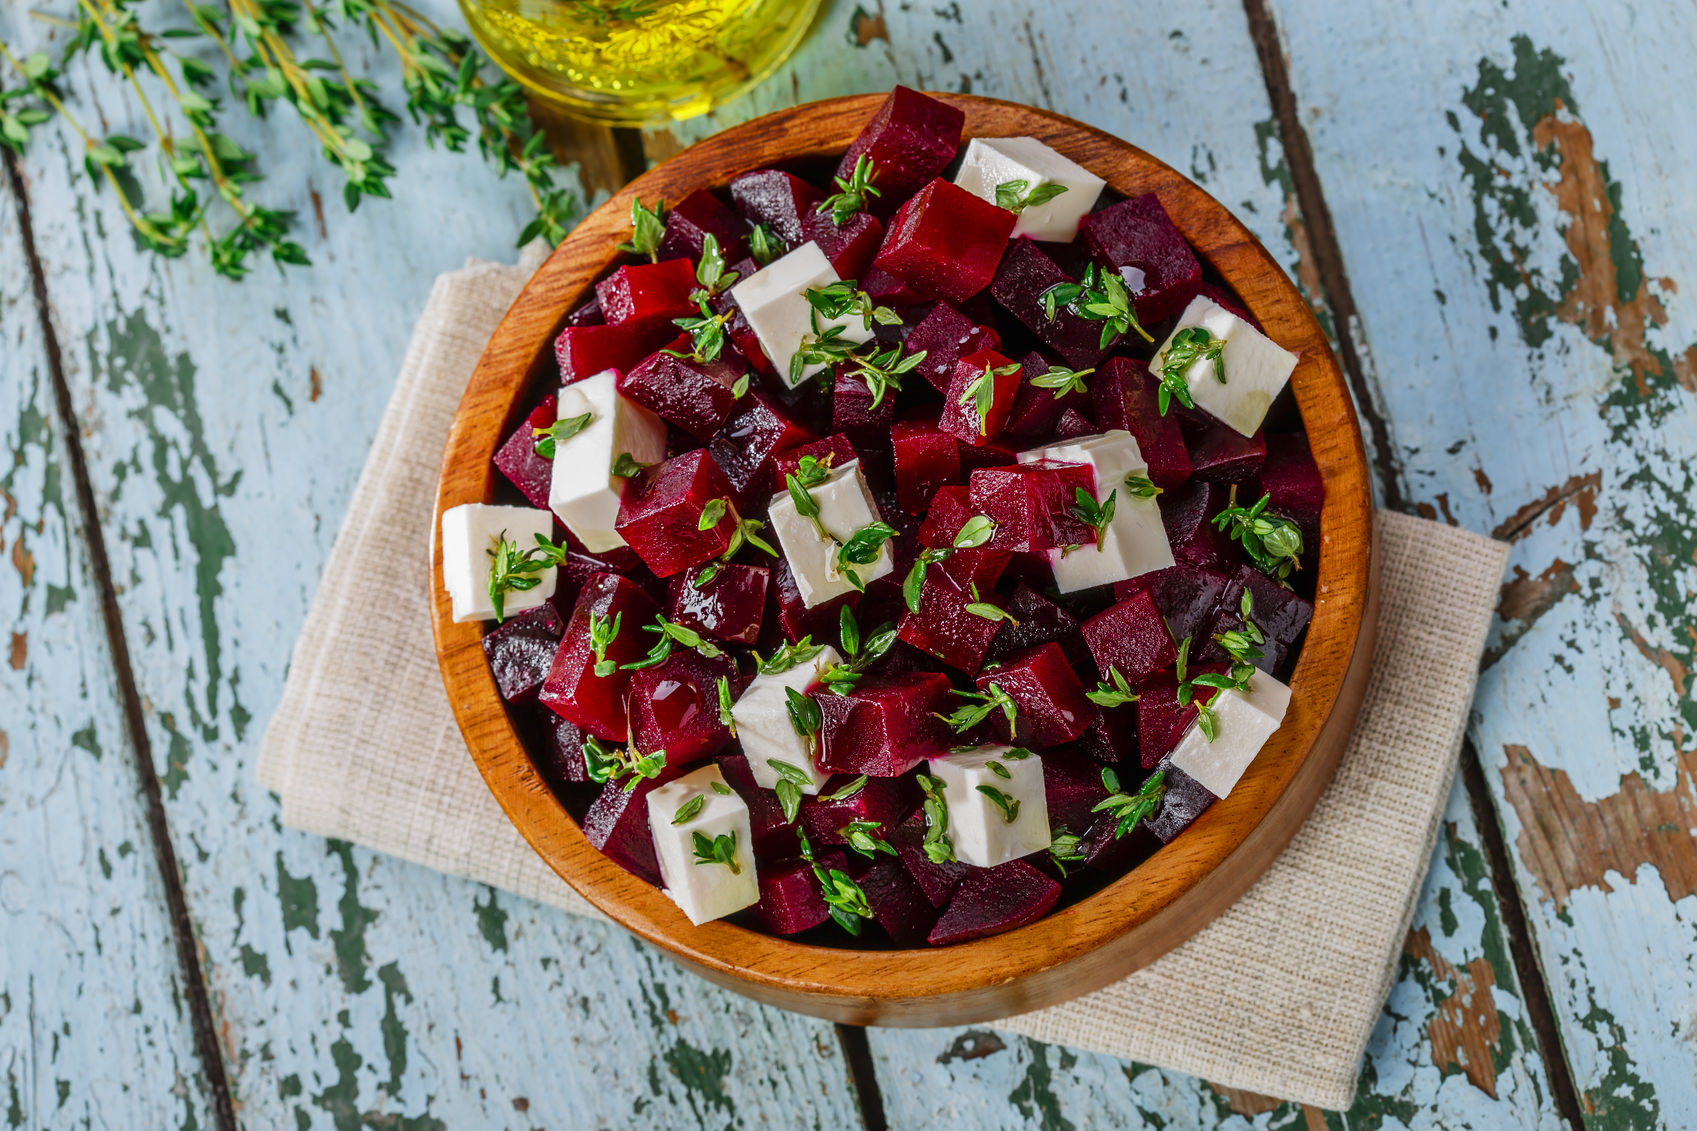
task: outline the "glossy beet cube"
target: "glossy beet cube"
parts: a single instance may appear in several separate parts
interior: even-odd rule
[[[733,386],[748,370],[740,355],[727,348],[714,361],[704,362],[658,350],[621,375],[617,382],[618,392],[704,443],[720,430],[739,405]]]
[[[742,799],[749,808],[752,840],[756,854],[763,859],[793,855],[800,847],[796,835],[797,825],[788,821],[774,791],[759,786],[748,767],[746,756],[740,753],[722,753],[715,758],[727,783]]]
[[[1070,406],[1065,408],[1056,423],[1053,437],[1058,441],[1070,440],[1094,434],[1099,431],[1093,422],[1076,408]]]
[[[1096,711],[1077,675],[1058,644],[1049,642],[1016,654],[997,667],[980,672],[975,679],[979,692],[985,692],[992,684],[1007,694],[1017,706],[1011,736],[1004,713],[994,710],[988,720],[1002,740],[1040,750],[1075,740],[1087,729]]]
[[[1140,763],[1144,770],[1152,769],[1174,749],[1197,715],[1196,708],[1212,699],[1217,689],[1205,686],[1195,687],[1192,703],[1180,705],[1177,698],[1178,686],[1175,673],[1169,670],[1156,675],[1138,686],[1139,698],[1137,702]],[[1218,674],[1225,671],[1225,665],[1192,663],[1187,673],[1190,678],[1205,673]]]
[[[644,470],[630,480],[622,497],[615,528],[657,577],[665,578],[725,553],[737,521],[726,501],[732,497],[731,485],[705,448],[697,448]],[[717,500],[718,517],[702,530],[704,511]]]
[[[963,111],[899,84],[848,148],[837,166],[836,176],[849,178],[860,156],[870,157],[875,173],[873,184],[883,194],[872,203],[875,211],[887,216],[899,202],[942,173],[953,159],[959,146],[964,117]]]
[[[659,326],[670,328],[672,319],[698,314],[697,308],[688,295],[697,288],[694,264],[682,258],[653,263],[639,263],[622,266],[596,285],[596,294],[608,325]]]
[[[915,290],[905,282],[880,269],[874,264],[869,264],[860,280],[861,287],[878,305],[905,306],[925,302],[925,295]]]
[[[1141,682],[1161,669],[1173,666],[1177,658],[1174,640],[1152,594],[1145,589],[1084,621],[1081,631],[1102,677],[1108,679],[1111,668],[1133,684]],[[1192,646],[1199,649],[1201,641]]]
[[[774,373],[773,367],[759,342],[758,336],[728,289],[709,301],[709,309],[715,314],[729,314],[730,318],[725,324],[725,333],[731,345],[752,370],[761,374],[770,375]],[[737,271],[739,279],[746,279],[760,269],[753,259],[743,259],[730,268]]]
[[[1266,460],[1260,471],[1258,480],[1250,494],[1251,501],[1265,495],[1270,497],[1269,509],[1296,522],[1304,537],[1305,551],[1312,551],[1319,546],[1321,512],[1324,500],[1324,486],[1306,437],[1299,434],[1274,434],[1266,436]]]
[[[1013,214],[941,179],[932,181],[902,205],[890,223],[875,262],[879,268],[904,281],[919,292],[959,304],[988,287],[995,276],[1016,219]]]
[[[870,822],[880,827],[873,835],[888,840],[899,822],[918,802],[917,788],[911,779],[869,778],[865,786],[849,797],[836,800],[825,800],[833,793],[852,783],[852,776],[835,776],[821,788],[820,796],[804,798],[798,820],[812,842],[826,844],[846,844],[848,839],[842,830],[852,822]],[[820,693],[819,697],[822,701],[830,693]]]
[[[925,356],[912,372],[919,374],[939,392],[945,392],[953,376],[956,364],[961,357],[984,350],[1000,350],[1001,338],[994,329],[966,316],[946,302],[939,302],[908,334],[903,344],[910,354],[923,352]]]
[[[661,880],[649,823],[647,796],[654,788],[678,775],[668,768],[657,779],[629,779],[625,784],[609,783],[604,786],[585,814],[581,827],[585,837],[591,845],[625,869],[652,884],[659,885]],[[635,783],[628,791],[623,785]]]
[[[964,443],[975,445],[988,444],[1000,435],[1012,410],[1022,382],[1023,367],[996,352],[987,349],[962,357],[957,364],[946,392],[939,428]],[[989,399],[982,414],[978,408],[983,386],[989,389]]]
[[[1210,635],[1231,579],[1217,570],[1180,563],[1164,570],[1156,571],[1115,585],[1114,594],[1119,601],[1146,590],[1151,593],[1174,638],[1181,641],[1187,637],[1203,638]]]
[[[670,656],[655,667],[639,669],[632,674],[626,698],[632,745],[645,755],[664,750],[668,768],[678,768],[708,756],[731,741],[729,729],[720,719],[718,692],[719,678],[736,679],[736,663],[727,655],[709,659],[692,650],[674,648]],[[656,638],[649,633],[643,638],[650,643]]]
[[[1089,381],[1097,428],[1103,431],[1122,429],[1132,434],[1147,465],[1149,479],[1165,490],[1176,487],[1191,477],[1192,467],[1176,411],[1164,417],[1159,412],[1158,383],[1143,362],[1122,358],[1109,358]]]
[[[953,736],[935,713],[952,711],[954,702],[948,678],[938,673],[911,673],[903,675],[866,677],[845,695],[828,694],[817,697],[824,720],[818,765],[840,773],[896,777],[950,745]]]
[[[962,475],[958,441],[938,428],[934,421],[919,419],[896,422],[891,433],[894,451],[894,473],[899,506],[910,514],[921,515],[932,509],[932,499],[941,488],[962,483]]]
[[[1139,750],[1136,703],[1108,707],[1097,707],[1095,716],[1076,742],[1076,749],[1100,763],[1111,764],[1130,758],[1132,764],[1138,764]]]
[[[1078,282],[1077,278],[1058,263],[1046,246],[1030,240],[1016,240],[1009,246],[995,274],[990,292],[996,303],[1026,326],[1051,354],[1060,357],[1071,369],[1095,368],[1120,339],[1116,335],[1105,346],[1101,342],[1103,323],[1087,320],[1063,306],[1057,306],[1054,319],[1048,318],[1041,296],[1053,286]]]
[[[841,279],[859,280],[871,265],[884,239],[884,227],[874,216],[866,212],[857,213],[839,227],[828,212],[822,214],[814,211],[803,218],[803,242],[815,242]]]
[[[657,604],[633,582],[616,574],[603,573],[590,576],[580,593],[550,671],[539,694],[539,700],[570,721],[599,738],[624,742],[628,733],[624,699],[631,673],[616,668],[603,677],[593,673],[597,662],[590,634],[590,617],[610,623],[620,617],[620,630],[605,652],[606,660],[616,665],[638,660],[651,646],[639,626],[650,623],[659,612]]]
[[[902,862],[932,906],[938,908],[946,906],[972,867],[956,860],[932,862],[923,849],[923,840],[926,829],[925,818],[922,810],[911,815],[898,826],[891,842],[897,849]]]
[[[976,514],[968,487],[964,485],[952,485],[938,489],[932,497],[931,504],[916,536],[918,543],[927,548],[950,549],[962,527]]]
[[[1004,660],[1016,653],[1041,644],[1061,641],[1078,630],[1078,622],[1072,615],[1021,581],[1007,601],[1008,611],[1016,618],[1016,622],[1003,624],[986,656],[989,661]]]
[[[1224,662],[1228,656],[1212,638],[1228,631],[1242,628],[1240,604],[1245,589],[1249,592],[1252,604],[1251,618],[1267,638],[1261,648],[1264,657],[1254,661],[1255,666],[1270,674],[1281,672],[1312,617],[1313,604],[1299,594],[1287,589],[1248,563],[1240,566],[1222,597],[1220,615],[1210,627],[1208,645],[1199,653],[1203,660]]]
[[[1139,829],[1146,829],[1162,843],[1169,843],[1200,816],[1217,798],[1196,780],[1167,762],[1161,766],[1165,788],[1161,804],[1154,815],[1142,822]]]
[[[1266,459],[1266,446],[1261,434],[1246,438],[1230,427],[1211,425],[1206,428],[1189,447],[1189,456],[1195,478],[1226,483],[1247,483],[1259,473]]]
[[[811,442],[817,437],[796,423],[769,397],[759,392],[751,392],[737,402],[738,408],[709,444],[710,451],[741,501],[746,502],[768,496],[775,488],[772,471],[775,453]]]
[[[1070,513],[1080,488],[1095,498],[1094,474],[1088,466],[1040,461],[1032,463],[974,470],[969,479],[970,499],[974,512],[986,515],[998,524],[990,544],[994,548],[1017,552],[1039,551],[1073,545],[1095,545],[1095,532]]]
[[[848,436],[855,447],[863,449],[889,448],[894,424],[895,395],[893,390],[887,391],[877,407],[873,408],[874,392],[864,380],[851,372],[847,366],[838,366],[834,376],[832,402],[832,429]]]
[[[584,732],[578,727],[537,702],[530,702],[521,708],[521,731],[525,737],[525,748],[544,780],[553,786],[563,783],[588,781],[587,764],[583,752]]]
[[[737,563],[719,565],[705,585],[698,582],[707,567],[697,566],[671,577],[669,584],[668,618],[715,640],[752,645],[759,639],[771,571],[767,567]]]
[[[567,326],[556,339],[555,350],[563,384],[570,384],[610,369],[623,373],[675,336],[676,328],[667,322],[616,325]]]
[[[1061,751],[1051,751],[1042,755],[1045,797],[1051,829],[1058,831],[1063,829],[1076,835],[1082,834],[1094,821],[1093,807],[1108,796],[1101,779],[1102,766],[1096,761],[1078,754]]]
[[[483,639],[483,647],[502,698],[509,702],[522,702],[535,697],[552,667],[553,659],[565,626],[552,603],[545,603],[507,620],[489,631]]]
[[[1125,200],[1084,217],[1078,239],[1094,260],[1104,268],[1118,271],[1127,284],[1140,322],[1147,326],[1176,317],[1196,294],[1201,280],[1200,265],[1194,253],[1153,193]]]
[[[1211,519],[1230,504],[1228,486],[1194,479],[1174,490],[1165,492],[1159,498],[1163,520],[1175,560],[1212,569],[1232,569],[1241,558],[1241,551],[1224,532],[1218,529]]]
[[[746,223],[708,190],[698,189],[682,199],[668,212],[665,222],[665,233],[659,248],[659,256],[662,261],[682,258],[694,262],[700,260],[707,235],[715,237],[726,264],[734,263],[747,255]]]
[[[545,510],[549,507],[548,500],[552,474],[552,460],[537,454],[535,447],[534,431],[552,426],[556,418],[556,397],[550,393],[537,405],[508,437],[497,451],[493,460],[496,467],[525,497],[532,505]]]
[[[772,169],[762,169],[743,174],[730,183],[730,193],[737,208],[749,222],[767,224],[776,235],[792,248],[804,242],[803,223],[805,217],[812,215],[825,194],[813,185],[786,172]]]
[[[816,641],[835,640],[842,608],[857,609],[863,596],[855,592],[847,593],[810,607],[805,604],[787,560],[781,558],[772,562],[770,591],[775,609],[777,623],[786,639],[793,643],[810,634]]]
[[[1054,366],[1041,354],[1034,351],[1025,356],[1022,362],[1021,384],[1004,428],[1008,437],[1024,445],[1032,446],[1052,438],[1064,411],[1070,408],[1085,412],[1090,409],[1090,397],[1084,393],[1069,391],[1058,399],[1053,389],[1043,388],[1033,384],[1034,379],[1047,375]]]
[[[577,327],[603,325],[605,321],[597,297],[592,294],[588,300],[568,314],[564,325]]]
[[[811,864],[798,860],[776,865],[762,865],[758,871],[760,899],[748,912],[758,924],[769,932],[782,936],[795,935],[824,923],[830,916]],[[821,864],[845,868],[847,861],[839,859],[835,865],[821,853]]]
[[[873,913],[873,919],[897,947],[923,947],[938,916],[937,911],[900,859],[881,853],[872,861],[851,852],[848,873],[859,885]]]
[[[987,589],[994,577],[985,582],[961,570],[961,558],[970,562],[987,551],[964,551],[945,562],[932,565],[926,570],[917,612],[904,610],[899,624],[898,638],[968,675],[978,671],[1003,622],[968,612],[966,607],[975,602],[969,585],[978,580],[981,602],[1000,608],[1004,605],[1003,598]],[[992,551],[1004,563],[1007,555]]]
[[[784,450],[774,457],[773,492],[777,493],[785,490],[786,478],[799,468],[801,459],[811,456],[832,468],[840,468],[849,462],[859,458],[857,451],[846,434],[838,432],[825,438]]]
[[[1060,899],[1061,889],[1057,882],[1024,860],[1015,860],[991,869],[973,869],[965,878],[927,939],[933,945],[947,945],[995,935],[1035,921],[1050,911]]]

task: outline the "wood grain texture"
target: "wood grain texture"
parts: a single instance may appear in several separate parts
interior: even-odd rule
[[[1511,2],[1440,13],[1382,4],[1276,4],[1295,84],[1361,311],[1355,333],[1369,359],[1407,492],[1423,512],[1514,540],[1515,550],[1470,729],[1496,803],[1587,1122],[1602,1128],[1697,1126],[1697,1093],[1691,1074],[1697,941],[1693,920],[1690,747],[1697,716],[1688,675],[1697,661],[1691,595],[1697,588],[1690,455],[1697,446],[1697,224],[1687,199],[1697,176],[1693,147],[1670,141],[1690,134],[1688,46],[1697,35],[1697,13],[1688,5]]]
[[[1176,842],[1107,889],[1014,932],[944,949],[861,951],[802,945],[720,921],[694,927],[659,890],[630,875],[592,848],[531,764],[505,712],[481,648],[482,624],[456,624],[440,578],[440,515],[451,506],[491,499],[494,483],[490,459],[519,406],[553,377],[553,339],[566,314],[618,259],[632,197],[676,199],[702,186],[719,187],[747,169],[842,152],[882,101],[875,95],[808,104],[729,129],[659,166],[607,201],[554,252],[514,303],[473,375],[446,444],[432,536],[433,622],[449,700],[481,772],[510,818],[552,868],[610,916],[707,977],[771,1003],[847,1022],[916,1025],[985,1020],[1050,1005],[1101,987],[1158,957],[1201,928],[1251,884],[1289,840],[1330,779],[1364,693],[1376,599],[1365,462],[1347,393],[1317,321],[1278,265],[1230,213],[1182,175],[1122,141],[1055,115],[971,96],[943,96],[965,112],[964,137],[1026,135],[1042,139],[1128,195],[1154,191],[1188,240],[1238,294],[1274,339],[1300,355],[1291,384],[1326,486],[1315,611],[1292,683],[1293,700],[1282,726],[1229,797],[1215,804]]]

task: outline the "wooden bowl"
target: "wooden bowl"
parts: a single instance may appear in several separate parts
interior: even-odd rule
[[[720,188],[747,169],[838,155],[845,150],[882,101],[882,95],[847,97],[781,111],[720,133],[651,170],[597,209],[555,250],[508,311],[471,378],[448,439],[438,489],[431,550],[434,633],[448,696],[474,760],[509,818],[561,877],[608,916],[707,979],[771,1004],[843,1022],[925,1026],[977,1023],[1044,1007],[1100,988],[1138,969],[1194,934],[1241,895],[1282,851],[1331,778],[1359,711],[1372,650],[1377,592],[1366,463],[1352,402],[1320,326],[1282,269],[1228,210],[1181,174],[1118,138],[1055,114],[976,96],[936,94],[965,112],[965,136],[1035,136],[1096,173],[1122,195],[1155,192],[1187,239],[1237,293],[1274,340],[1300,355],[1291,384],[1326,488],[1314,615],[1291,684],[1294,695],[1285,722],[1228,798],[1215,803],[1173,843],[1103,890],[1030,925],[988,939],[926,950],[851,950],[796,943],[721,921],[693,927],[667,897],[595,850],[538,774],[507,715],[480,644],[484,626],[453,623],[440,568],[440,516],[456,504],[490,501],[495,485],[491,457],[532,389],[559,378],[551,346],[565,316],[616,263],[615,244],[627,238],[631,197],[674,201],[702,186]]]

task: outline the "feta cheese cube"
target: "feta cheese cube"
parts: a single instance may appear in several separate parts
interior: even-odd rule
[[[748,805],[725,783],[719,766],[714,763],[652,790],[647,797],[649,824],[666,894],[695,925],[720,918],[758,902],[759,894]],[[725,835],[733,836],[735,845],[730,864],[698,859],[694,837],[698,832],[710,843]],[[686,820],[674,823],[686,805],[696,809]]]
[[[798,377],[792,379],[790,362],[805,338],[814,335],[813,310],[805,298],[806,290],[822,288],[841,280],[816,242],[808,241],[731,287],[731,294],[781,379],[792,388],[825,366],[816,363],[805,366]],[[821,332],[833,326],[845,327],[839,340],[852,344],[863,343],[873,337],[862,316],[852,315],[838,319],[818,319]]]
[[[1244,436],[1252,436],[1260,427],[1273,399],[1284,388],[1297,362],[1297,355],[1277,345],[1246,321],[1206,297],[1198,296],[1190,302],[1150,366],[1158,369],[1175,335],[1184,328],[1200,326],[1225,344],[1220,360],[1226,380],[1222,383],[1213,360],[1199,359],[1185,373],[1185,379],[1195,404]]]
[[[1049,848],[1051,841],[1041,756],[1030,754],[1020,757],[1008,746],[987,745],[929,760],[929,773],[943,782],[948,816],[948,833],[960,862],[979,867],[993,867]],[[1006,809],[979,787],[997,790],[1008,802]],[[1007,810],[1017,803],[1014,820],[1007,820]]]
[[[620,455],[626,453],[641,464],[655,464],[666,458],[666,424],[647,409],[616,392],[617,371],[608,370],[561,388],[557,402],[557,419],[563,420],[589,413],[592,418],[584,428],[567,439],[556,441],[549,493],[550,508],[592,554],[626,546],[626,540],[614,529],[627,479],[612,475],[611,470]]]
[[[1053,242],[1071,242],[1076,236],[1081,220],[1093,208],[1105,184],[1104,180],[1033,137],[971,139],[954,183],[986,201],[996,203],[996,186],[1011,181],[1025,181],[1023,197],[1045,184],[1062,185],[1066,190],[1048,201],[1020,210],[1012,235]]]
[[[492,619],[496,616],[488,592],[495,551],[501,538],[516,544],[521,554],[536,546],[535,535],[553,538],[553,517],[546,511],[529,507],[464,504],[445,511],[442,517],[442,561],[444,585],[452,600],[454,622]],[[551,566],[536,573],[539,583],[529,590],[510,590],[504,595],[503,612],[505,617],[539,606],[555,594],[557,569]]]
[[[809,489],[818,506],[820,523],[837,543],[821,538],[810,519],[801,516],[787,490],[772,497],[768,518],[789,564],[804,604],[809,608],[856,589],[837,562],[838,543],[846,542],[860,529],[882,518],[862,475],[858,460],[851,460],[832,470],[825,481]],[[864,584],[890,573],[894,567],[889,541],[884,542],[872,564],[848,566]]]
[[[832,773],[818,769],[810,741],[797,734],[789,716],[787,689],[803,692],[817,680],[820,672],[841,660],[839,652],[825,645],[816,656],[784,672],[766,672],[756,675],[732,707],[731,714],[752,775],[759,786],[773,790],[781,778],[779,772],[770,762],[776,759],[794,766],[809,777],[811,783],[800,788],[805,795],[816,795]]]
[[[1217,797],[1226,798],[1266,742],[1278,728],[1288,708],[1291,696],[1290,688],[1273,677],[1256,670],[1246,690],[1221,689],[1208,704],[1216,719],[1216,737],[1210,743],[1199,726],[1192,724],[1170,756],[1171,763],[1196,780]]]
[[[1023,463],[1049,460],[1090,465],[1095,475],[1099,503],[1111,492],[1116,492],[1114,515],[1098,545],[1047,551],[1058,589],[1067,593],[1128,579],[1175,564],[1156,498],[1135,498],[1123,482],[1128,475],[1147,478],[1148,470],[1135,437],[1122,428],[1082,437],[1064,443],[1022,452],[1018,458]]]

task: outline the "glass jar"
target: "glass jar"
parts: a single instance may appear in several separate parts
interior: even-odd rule
[[[613,125],[636,126],[695,117],[729,100],[770,75],[794,51],[818,11],[818,0],[459,0],[473,35],[493,59],[519,82],[576,115]]]

